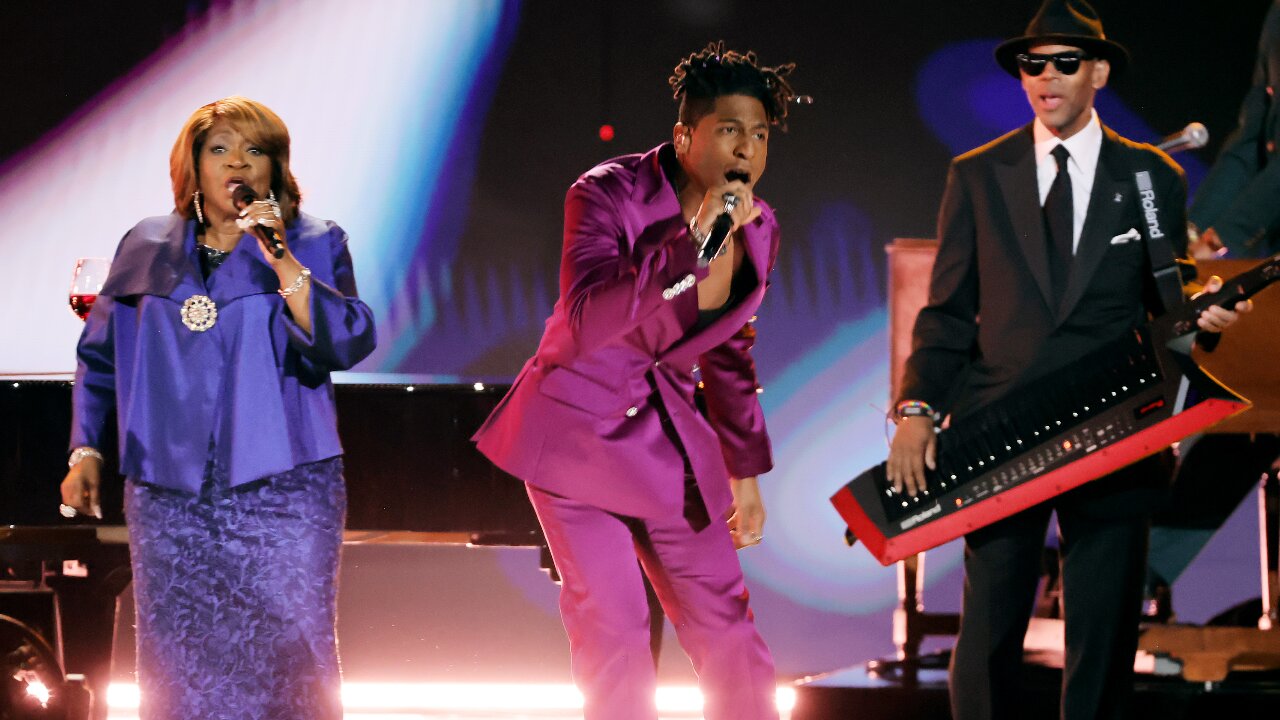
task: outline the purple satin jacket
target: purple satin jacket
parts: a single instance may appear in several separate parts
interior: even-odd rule
[[[118,418],[121,472],[132,479],[194,493],[200,489],[210,448],[235,486],[342,453],[329,371],[347,369],[373,351],[377,340],[371,311],[358,298],[345,232],[335,224],[303,214],[287,231],[291,250],[312,271],[310,296],[312,331],[309,336],[293,321],[278,293],[279,281],[262,257],[254,238],[244,238],[207,282],[203,279],[195,245],[195,223],[174,215],[146,218],[123,236],[107,280],[87,319],[77,349],[78,364],[74,389],[71,446],[103,447],[105,418],[114,410]],[[202,333],[188,329],[180,316],[184,301],[194,295],[207,295],[218,306],[215,325]]]
[[[672,153],[669,143],[641,155],[622,156],[593,168],[572,185],[567,194],[559,296],[535,356],[527,362],[511,390],[475,436],[480,450],[501,468],[537,487],[634,518],[679,516],[684,507],[684,448],[710,517],[720,516],[732,502],[728,478],[754,476],[772,469],[772,458],[750,350],[755,334],[749,323],[762,300],[779,245],[779,230],[772,210],[757,198],[762,215],[744,230],[746,255],[760,281],[750,293],[713,323],[695,332],[698,315],[696,281],[704,278],[676,194],[661,169],[660,153]],[[694,368],[699,365],[709,412],[705,418],[694,405]],[[660,411],[668,413],[679,444],[664,431]]]

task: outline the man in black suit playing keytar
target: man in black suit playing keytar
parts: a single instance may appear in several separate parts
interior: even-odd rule
[[[1084,0],[1046,0],[1023,34],[998,46],[996,61],[1022,83],[1036,120],[954,160],[950,168],[938,223],[939,246],[926,307],[920,312],[894,418],[898,423],[886,470],[896,490],[913,495],[925,489],[925,467],[935,467],[935,424],[948,415],[961,424],[965,413],[1004,397],[1031,379],[1056,373],[1161,310],[1144,242],[1152,230],[1138,200],[1135,172],[1147,171],[1158,211],[1154,218],[1177,255],[1185,254],[1185,178],[1179,166],[1156,149],[1124,139],[1100,123],[1092,105],[1096,93],[1129,62],[1126,49],[1105,37],[1097,13]],[[952,713],[955,720],[1027,717],[1019,698],[1023,638],[1032,612],[1046,530],[1052,513],[1057,511],[1062,565],[1066,643],[1062,714],[1066,720],[1123,717],[1131,688],[1150,509],[1170,477],[1166,455],[1157,455],[965,536],[965,581],[961,627],[951,664]],[[1212,307],[1198,319],[1202,331],[1219,332],[1250,306],[1246,301],[1232,311]]]

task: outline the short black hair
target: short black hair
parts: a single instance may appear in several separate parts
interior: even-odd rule
[[[754,52],[749,51],[744,54],[725,49],[724,41],[717,41],[684,59],[676,66],[669,80],[675,98],[679,103],[678,118],[681,123],[691,126],[712,110],[716,98],[727,95],[744,95],[756,98],[762,103],[769,122],[785,130],[785,121],[790,104],[796,95],[785,78],[795,69],[794,62],[769,68],[760,66]]]

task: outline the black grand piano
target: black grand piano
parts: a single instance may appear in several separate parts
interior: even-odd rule
[[[117,598],[130,581],[122,502],[123,478],[111,471],[102,480],[103,520],[61,518],[58,512],[60,483],[65,474],[70,424],[70,375],[0,375],[0,616],[12,616],[0,626],[0,658],[21,652],[46,675],[46,684],[64,681],[63,673],[84,676],[84,683],[98,699],[106,699]],[[507,385],[450,380],[431,376],[337,373],[334,377],[348,493],[346,543],[417,542],[544,547],[544,567],[552,570],[541,532],[522,483],[499,470],[478,453],[469,438],[505,393]],[[77,717],[77,711],[51,707],[49,717]],[[0,705],[11,688],[12,679],[0,676]],[[113,448],[103,448],[109,470],[118,466]],[[106,702],[96,702],[93,717],[106,717]]]

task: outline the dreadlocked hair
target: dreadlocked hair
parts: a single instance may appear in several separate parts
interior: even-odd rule
[[[796,95],[785,78],[794,70],[794,63],[768,67],[759,66],[755,52],[749,51],[744,54],[725,49],[724,41],[718,41],[680,61],[669,80],[675,99],[680,102],[678,116],[681,123],[691,126],[712,110],[716,98],[727,95],[744,95],[756,98],[762,103],[769,122],[785,130],[789,105]]]

